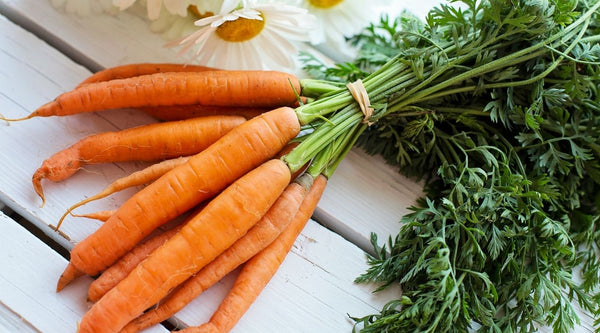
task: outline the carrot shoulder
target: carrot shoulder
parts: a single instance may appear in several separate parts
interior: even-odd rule
[[[88,237],[74,246],[71,252],[71,258],[64,275],[59,278],[57,290],[61,289],[73,279],[73,272],[81,271],[93,276],[105,269],[132,248],[157,227],[173,219],[207,199],[212,197],[240,177],[276,154],[293,138],[300,132],[300,124],[293,108],[284,107],[273,110],[246,122],[235,128],[205,150],[193,156],[184,164],[177,167],[144,188],[125,201],[113,216]]]
[[[217,69],[210,67],[195,65],[191,65],[171,63],[133,63],[107,68],[99,71],[91,75],[78,85],[81,86],[92,83],[135,77],[136,76],[160,73],[169,72],[198,72]]]
[[[35,192],[45,201],[41,180],[46,179],[57,182],[67,179],[75,173],[85,165],[102,163],[132,161],[154,161],[195,154],[205,149],[232,129],[244,122],[245,118],[237,116],[212,116],[171,122],[150,124],[113,132],[106,132],[89,136],[67,148],[54,154],[43,162],[31,178]]]
[[[94,332],[117,332],[145,310],[162,299],[172,289],[201,269],[246,233],[267,211],[280,195],[289,183],[291,175],[286,163],[278,159],[272,159],[249,172],[236,181],[208,203],[200,213],[189,220],[182,229],[141,263],[124,279],[102,297],[82,318],[79,328],[79,333]]]
[[[273,71],[205,71],[192,73],[186,72],[171,72],[145,75],[88,84],[60,95],[54,100],[43,105],[26,117],[18,119],[3,119],[7,120],[22,120],[34,117],[63,116],[80,113],[122,108],[132,108],[152,106],[185,105],[198,104],[212,106],[247,107],[262,107],[269,108],[290,105],[297,100],[297,95],[300,91],[300,82],[295,76],[286,73]]]
[[[275,241],[247,262],[240,272],[231,290],[214,313],[209,322],[197,327],[190,327],[179,332],[185,333],[214,332],[229,332],[241,318],[261,292],[276,272],[290,250],[294,242],[311,216],[326,186],[327,181],[324,176],[318,175],[315,179],[312,187],[303,202],[299,211],[292,222]]]
[[[240,239],[197,273],[175,289],[168,297],[160,302],[158,306],[151,309],[127,325],[120,333],[137,332],[161,322],[169,318],[206,290],[271,243],[291,222],[303,200],[310,184],[302,184],[293,181],[285,190],[265,215]],[[304,179],[311,177],[307,175]]]

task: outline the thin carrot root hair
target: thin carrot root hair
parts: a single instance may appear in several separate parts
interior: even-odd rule
[[[99,211],[90,213],[80,214],[73,214],[71,213],[72,216],[76,217],[92,219],[97,220],[102,222],[106,222],[116,211],[117,210],[102,210],[104,211]],[[59,220],[59,224],[56,228],[57,231],[60,224]]]
[[[106,197],[122,190],[129,188],[148,184],[157,179],[169,171],[180,165],[184,164],[191,156],[183,156],[181,157],[162,161],[158,163],[150,165],[150,166],[114,181],[106,187],[100,192],[81,201],[69,207],[59,220],[56,229],[60,228],[64,220],[69,214],[76,217],[87,217],[89,216],[73,214],[73,210],[86,204]]]
[[[291,224],[267,247],[249,260],[241,270],[232,288],[207,323],[194,327],[189,327],[180,331],[182,333],[216,332],[228,332],[234,327],[256,299],[276,272],[291,249],[295,241],[313,213],[327,184],[327,178],[319,174],[315,179],[299,210]]]

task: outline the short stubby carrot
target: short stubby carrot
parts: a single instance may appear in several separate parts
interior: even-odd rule
[[[119,207],[116,213],[97,230],[73,247],[69,264],[59,279],[56,290],[60,290],[66,285],[81,271],[93,276],[110,266],[120,257],[132,248],[157,227],[171,220],[218,193],[224,188],[240,177],[276,154],[292,139],[299,134],[300,125],[294,109],[287,107],[282,107],[266,113],[243,123],[229,132],[202,152],[192,157],[184,164],[170,171],[132,196]]]
[[[238,71],[173,72],[144,75],[123,79],[118,79],[88,84],[60,95],[54,100],[43,105],[26,117],[15,119],[0,118],[9,121],[23,120],[35,117],[64,116],[80,113],[123,108],[132,108],[152,106],[185,105],[198,104],[212,106],[243,107],[260,107],[271,108],[290,105],[296,101],[301,88],[299,79],[291,74],[274,71],[247,71]]]
[[[305,174],[302,179],[291,183],[285,190],[265,215],[241,238],[196,274],[180,285],[156,306],[146,312],[123,328],[122,333],[137,332],[161,322],[171,317],[206,290],[271,243],[290,223],[297,212],[311,184],[304,179],[313,178]]]
[[[210,201],[200,213],[190,219],[183,228],[142,262],[124,279],[108,292],[82,317],[79,327],[79,333],[94,332],[117,332],[133,319],[167,295],[169,291],[194,274],[228,248],[248,231],[269,209],[289,184],[291,175],[287,164],[279,159],[271,159],[241,177]]]
[[[34,174],[32,178],[33,187],[38,195],[45,201],[41,180],[46,179],[56,182],[62,181],[71,176],[87,164],[132,161],[155,161],[196,154],[209,146],[235,127],[246,121],[244,117],[234,116],[210,116],[185,120],[145,125],[118,131],[106,132],[89,136],[81,140],[69,147],[56,153],[44,161]]]
[[[179,332],[185,333],[216,332],[228,332],[234,327],[272,278],[291,249],[295,241],[314,211],[327,184],[327,177],[320,175],[315,178],[310,191],[307,195],[293,221],[281,234],[276,240],[246,263],[240,272],[232,288],[208,322],[198,327],[190,327]]]
[[[110,67],[99,71],[91,75],[78,85],[81,86],[92,83],[135,77],[136,76],[169,72],[198,72],[210,70],[217,70],[216,68],[204,66],[187,64],[165,63],[133,63],[118,66]]]
[[[72,214],[73,210],[90,202],[104,198],[119,191],[132,187],[146,185],[154,181],[159,178],[167,172],[184,163],[192,156],[182,156],[180,157],[166,160],[159,162],[115,180],[97,194],[88,197],[69,207],[59,220],[56,227],[58,229],[67,215],[71,214],[74,216],[97,218],[93,215],[87,214],[82,215]]]
[[[268,111],[273,108],[255,107],[236,107],[214,106],[196,105],[178,105],[149,107],[142,107],[137,109],[161,121],[169,121],[186,119],[212,115],[232,115],[241,116],[247,119],[250,119],[263,113]],[[279,105],[282,106],[290,106],[288,105]]]

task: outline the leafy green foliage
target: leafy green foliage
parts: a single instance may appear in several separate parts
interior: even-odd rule
[[[320,71],[322,79],[344,82],[369,77],[369,73],[397,65],[399,78],[376,103],[386,103],[386,114],[362,133],[357,144],[368,152],[381,155],[406,175],[427,179],[426,196],[413,212],[402,218],[402,230],[394,237],[390,236],[385,246],[378,245],[377,235],[371,235],[376,254],[368,257],[369,268],[356,282],[381,282],[381,290],[393,284],[402,284],[403,294],[390,302],[377,314],[356,318],[356,328],[366,332],[464,332],[470,329],[492,332],[533,331],[542,324],[552,326],[555,332],[569,332],[579,320],[571,303],[576,302],[600,321],[600,294],[595,294],[600,284],[600,162],[600,13],[592,8],[599,1],[519,0],[463,0],[441,5],[431,10],[424,23],[409,14],[393,19],[386,17],[350,40],[362,49],[354,62],[327,68],[311,60],[306,66]]]

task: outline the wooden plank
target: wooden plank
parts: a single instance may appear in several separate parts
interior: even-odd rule
[[[89,307],[85,298],[91,278],[81,278],[57,294],[55,290],[55,277],[60,275],[67,261],[16,222],[0,212],[0,268],[0,330],[7,332],[76,332],[77,322]],[[147,332],[166,332],[163,326],[155,326]],[[2,328],[12,328],[6,330]]]

